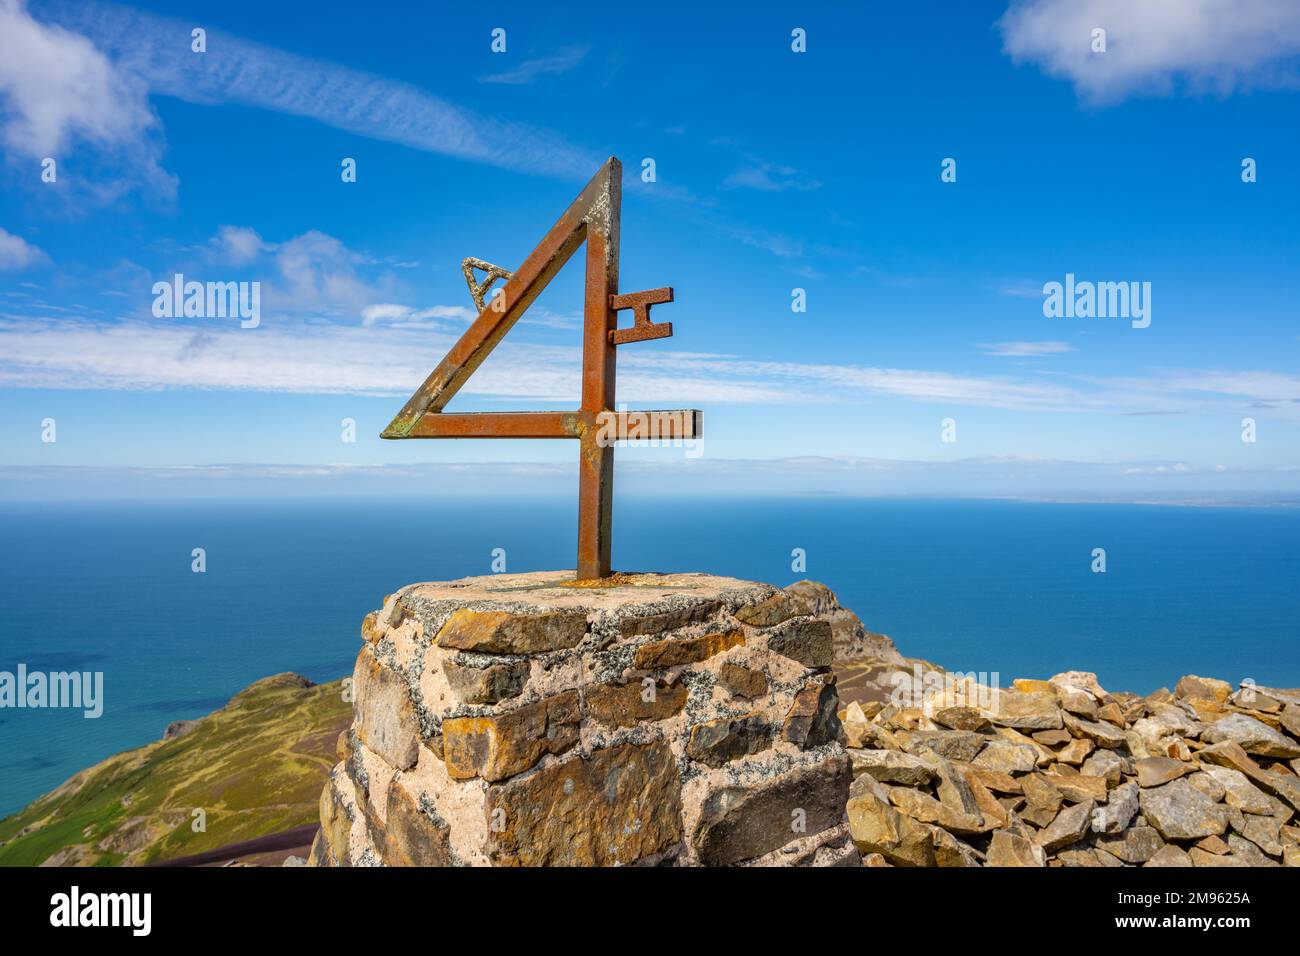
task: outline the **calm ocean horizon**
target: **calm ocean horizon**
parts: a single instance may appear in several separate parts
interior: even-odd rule
[[[1095,670],[1106,688],[1146,693],[1190,673],[1275,686],[1300,686],[1300,509],[1043,503],[979,500],[804,498],[619,498],[616,508],[614,566],[619,570],[704,571],[784,585],[805,577],[827,583],[870,630],[890,635],[903,653],[959,671],[996,673],[1001,684],[1069,669]],[[98,671],[104,674],[104,715],[94,720],[70,710],[0,710],[0,814],[11,813],[89,764],[160,737],[169,722],[210,713],[254,679],[293,670],[319,682],[351,673],[362,616],[403,584],[490,573],[493,549],[503,548],[509,572],[572,568],[576,533],[575,501],[565,498],[446,502],[392,498],[10,503],[0,505],[4,547],[0,570],[0,671]],[[194,548],[205,551],[206,573],[191,572]],[[1092,572],[1096,547],[1106,549],[1106,573]],[[806,554],[806,572],[792,571],[793,550]]]

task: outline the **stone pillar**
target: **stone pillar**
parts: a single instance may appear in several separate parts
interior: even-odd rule
[[[812,592],[706,575],[620,575],[594,586],[561,572],[479,577],[405,587],[365,618],[354,678],[354,723],[340,739],[340,760],[321,796],[321,828],[310,857],[315,865],[857,865],[859,855],[849,837],[845,809],[852,775],[837,715],[831,611]]]

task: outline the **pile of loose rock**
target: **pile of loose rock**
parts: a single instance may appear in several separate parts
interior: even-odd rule
[[[1071,671],[1046,680],[1017,680],[1010,689],[995,690],[967,678],[927,691],[920,681],[900,685],[896,701],[850,705],[842,715],[854,775],[847,809],[853,838],[868,866],[1300,866],[1300,691],[1244,686],[1236,691],[1224,681],[1189,676],[1147,697],[1104,691],[1093,673]]]

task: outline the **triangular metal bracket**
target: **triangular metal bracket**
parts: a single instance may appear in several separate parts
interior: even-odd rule
[[[480,313],[485,309],[486,294],[497,280],[507,281],[514,275],[510,271],[498,266],[474,257],[466,257],[462,262],[463,272],[472,298]],[[476,281],[475,274],[476,269],[485,272],[484,279],[480,282]]]

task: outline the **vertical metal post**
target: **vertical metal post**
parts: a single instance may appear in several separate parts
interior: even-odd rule
[[[580,438],[578,556],[577,579],[607,578],[611,571],[614,442],[600,443],[600,415],[615,410],[616,350],[609,337],[618,325],[612,299],[618,293],[618,274],[621,196],[621,164],[613,159],[606,167],[603,201],[598,199],[587,221],[581,416],[583,427]]]

